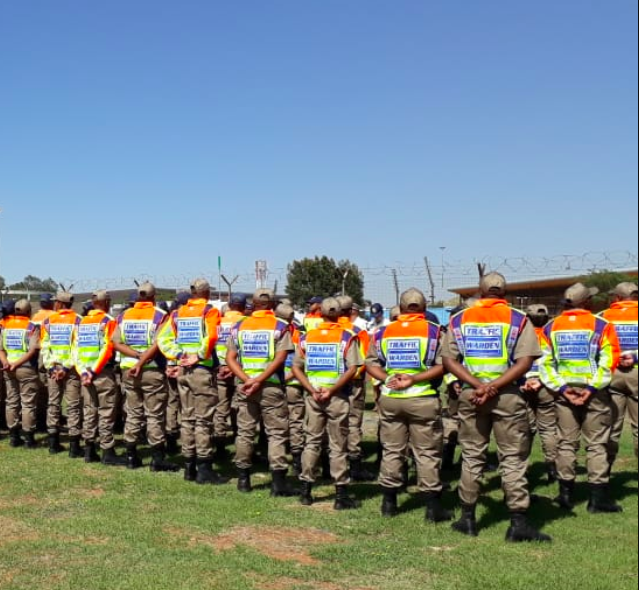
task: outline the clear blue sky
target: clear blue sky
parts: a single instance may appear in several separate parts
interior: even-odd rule
[[[29,273],[56,277],[113,277],[137,274],[195,274],[216,268],[216,255],[223,254],[226,269],[249,270],[257,258],[265,258],[276,268],[305,255],[326,254],[372,266],[439,256],[438,246],[446,245],[450,256],[462,260],[487,255],[577,254],[591,250],[637,250],[637,0],[437,1],[381,0],[113,1],[109,2],[4,0],[0,5],[0,273],[12,282]]]

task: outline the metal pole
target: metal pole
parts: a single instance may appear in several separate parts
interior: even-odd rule
[[[440,249],[442,253],[441,255],[442,265],[442,290],[446,289],[445,288],[445,252],[447,247],[443,245]]]

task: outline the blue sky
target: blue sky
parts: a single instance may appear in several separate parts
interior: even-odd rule
[[[0,3],[0,274],[14,281],[28,273],[72,278],[196,274],[215,269],[218,252],[227,270],[248,271],[259,257],[280,268],[299,256],[326,254],[372,266],[439,256],[438,246],[446,245],[448,257],[470,260],[488,255],[547,255],[637,249],[637,4],[635,0],[493,1],[353,0],[191,1],[145,0],[28,2],[11,0]]]

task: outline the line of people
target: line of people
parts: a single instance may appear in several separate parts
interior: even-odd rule
[[[577,284],[565,293],[566,312],[552,321],[545,306],[532,306],[526,315],[505,302],[506,280],[493,272],[481,279],[481,297],[452,315],[449,327],[442,327],[428,315],[425,296],[415,288],[405,292],[389,323],[379,313],[369,331],[357,319],[350,297],[315,299],[301,326],[289,301],[278,302],[272,290],[256,291],[249,316],[245,297],[233,297],[223,315],[210,303],[211,287],[204,279],[194,281],[189,295],[179,297],[168,314],[157,306],[154,285],[140,285],[135,304],[116,319],[109,316],[111,301],[107,291],[94,292],[92,309],[83,318],[73,311],[73,295],[58,292],[52,312],[32,319],[30,303],[21,300],[0,325],[0,359],[8,392],[7,414],[12,446],[35,448],[35,400],[39,390],[38,357],[48,379],[47,431],[50,454],[61,453],[62,399],[66,402],[70,457],[137,469],[143,465],[137,448],[145,435],[151,450],[151,471],[180,471],[166,456],[180,438],[186,481],[217,485],[230,481],[214,468],[215,458],[224,458],[229,431],[235,432],[237,489],[249,494],[258,430],[266,437],[274,497],[299,496],[303,506],[314,504],[313,490],[323,458],[336,486],[335,510],[348,510],[360,506],[348,493],[350,482],[375,479],[364,467],[362,444],[368,374],[373,379],[380,421],[382,516],[397,516],[409,456],[415,461],[419,488],[426,496],[426,521],[437,523],[453,520],[453,513],[443,507],[441,468],[452,462],[457,441],[462,448],[462,473],[459,487],[462,515],[452,528],[468,536],[478,535],[476,509],[488,460],[488,446],[494,433],[505,495],[512,521],[506,538],[512,542],[552,540],[528,523],[530,500],[527,475],[535,425],[541,437],[551,483],[560,480],[559,506],[571,511],[574,506],[577,454],[582,435],[587,445],[591,513],[621,511],[610,497],[609,479],[618,451],[625,413],[629,410],[637,450],[637,285],[618,285],[613,306],[599,317],[588,311],[596,291]],[[117,365],[126,398],[125,457],[116,455],[114,434],[118,388]],[[454,425],[446,434],[440,391],[443,379],[450,393],[449,418]],[[289,451],[301,491],[289,486]]]

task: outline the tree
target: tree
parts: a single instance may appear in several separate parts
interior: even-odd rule
[[[337,262],[333,259],[325,256],[312,259],[308,258],[294,262],[288,266],[288,284],[286,290],[287,295],[297,307],[303,307],[313,297],[320,296],[324,298],[342,294],[343,288],[346,294],[352,297],[357,304],[364,304],[364,276],[358,266],[347,260]]]
[[[4,289],[6,287],[6,283],[4,277],[0,276],[0,290]]]
[[[20,282],[9,286],[10,290],[23,291],[28,291],[34,293],[54,292],[58,290],[59,287],[58,283],[51,278],[44,279],[44,280],[32,275],[28,275]]]
[[[638,277],[627,274],[604,270],[605,271],[595,271],[583,279],[585,284],[589,287],[597,287],[601,292],[595,297],[595,304],[599,307],[608,305],[609,299],[609,292],[615,288],[619,283],[626,282],[636,283]]]

